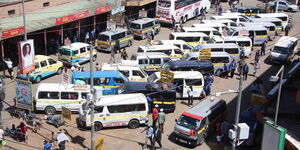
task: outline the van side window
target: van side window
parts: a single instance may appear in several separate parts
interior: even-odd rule
[[[110,79],[108,78],[94,78],[94,84],[97,85],[105,85],[109,84]]]
[[[161,64],[161,59],[160,58],[156,58],[154,59],[150,59],[150,64]]]
[[[136,111],[144,111],[145,109],[145,104],[133,104],[131,105],[115,105],[109,106],[107,107],[109,112],[112,113],[122,113]]]
[[[153,26],[153,22],[149,22],[147,23],[142,25],[142,29],[149,28]]]
[[[88,46],[87,49],[87,51],[91,51],[92,47],[90,46]]]
[[[171,59],[169,58],[163,58],[164,62],[165,63],[171,61]]]
[[[217,31],[212,31],[213,33],[213,35],[221,36],[221,34]]]
[[[139,59],[139,64],[148,64],[148,59]]]
[[[56,64],[56,61],[52,59],[48,59],[49,66],[50,65]]]
[[[124,76],[129,77],[129,71],[127,70],[120,70],[120,71]]]
[[[116,84],[117,83],[124,83],[125,81],[121,78],[114,78]]]
[[[229,63],[229,58],[227,57],[211,57],[211,62],[214,63],[225,63],[223,62]]]
[[[102,113],[103,111],[103,106],[95,106],[94,111],[95,109],[95,113]]]
[[[214,52],[223,52],[223,48],[211,48],[211,51]]]
[[[83,48],[80,48],[80,53],[85,53],[86,52],[86,48],[85,47],[81,47]]]
[[[187,87],[188,86],[192,86],[190,85],[194,86],[192,85],[197,86],[202,85],[202,80],[200,79],[185,79]]]
[[[200,31],[203,33],[207,35],[210,35],[210,31]]]
[[[259,35],[267,35],[267,31],[265,30],[263,31],[254,31],[256,32],[256,36]]]
[[[175,54],[183,54],[183,52],[179,49],[174,49]]]
[[[39,62],[35,63],[35,69],[38,69],[39,67],[39,63],[37,63]]]
[[[165,53],[166,55],[170,55],[172,52],[172,50],[161,50],[163,51],[159,51]]]
[[[87,94],[89,93],[83,92],[81,94],[81,98],[83,99],[87,99]]]
[[[44,61],[42,61],[40,62],[41,66],[42,67],[46,67],[47,65],[47,63],[45,59]]]
[[[189,46],[184,44],[183,47],[184,50],[191,50],[192,48],[193,47],[189,47]]]
[[[139,71],[133,70],[133,76],[140,76],[141,78],[145,78],[145,76]]]
[[[199,128],[200,129],[204,128],[206,124],[206,118],[203,118],[201,121]]]
[[[79,51],[78,50],[74,50],[74,55],[73,56],[77,54],[78,54]]]
[[[61,99],[65,99],[74,100],[78,99],[79,95],[78,92],[61,92]]]
[[[59,92],[39,92],[38,97],[38,99],[59,99]]]

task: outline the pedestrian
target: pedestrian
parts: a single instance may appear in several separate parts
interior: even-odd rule
[[[227,62],[225,60],[223,67],[224,65],[223,77],[227,79],[228,77],[229,70],[229,66]]]
[[[165,117],[165,113],[163,112],[163,108],[161,108],[159,113],[158,116],[158,122],[161,133],[165,132],[164,131],[164,127]]]
[[[231,10],[232,8],[232,0],[228,0],[229,6]]]
[[[207,80],[206,78],[205,92],[207,96],[210,95],[211,91],[211,87],[213,82],[213,79],[211,75],[208,75]]]
[[[18,127],[17,125],[17,129],[20,129],[22,134],[23,134],[23,136],[26,143],[27,137],[28,139],[27,134],[28,128],[26,124],[22,121]]]
[[[260,50],[257,50],[255,54],[255,61],[258,61],[260,58]]]
[[[110,63],[115,63],[115,49],[113,45],[111,48],[111,56]],[[110,43],[110,45],[111,45],[111,44]]]
[[[203,15],[203,19],[206,19],[206,15],[207,11],[206,12],[207,8],[205,7],[204,6]]]
[[[193,87],[190,85],[187,90],[188,100],[188,106],[193,105]]]
[[[6,65],[7,65],[8,71],[9,74],[11,79],[13,79],[13,64],[11,60],[9,59],[11,58],[7,58],[5,61]]]
[[[161,149],[162,147],[161,141],[162,135],[162,133],[159,127],[156,125],[154,129],[154,138],[155,140],[158,144]],[[154,145],[155,147],[155,144]]]
[[[255,78],[256,74],[258,74],[259,68],[260,70],[260,65],[259,60],[255,61],[257,60],[254,60],[254,65],[253,63],[254,71],[253,75]]]
[[[287,24],[286,28],[285,26],[285,36],[288,36],[290,28],[290,24]]]
[[[87,32],[85,38],[85,43],[89,43],[89,38],[90,40],[89,33],[90,32]]]
[[[69,139],[68,138],[62,130],[61,128],[59,131],[59,133],[56,139],[58,142],[58,144],[59,150],[65,150],[65,146],[66,142],[69,142]]]
[[[78,42],[78,39],[76,35],[74,35],[73,38],[73,42],[72,43]]]
[[[156,104],[152,111],[153,127],[154,126],[155,126],[158,119],[158,105]]]
[[[235,60],[236,59],[233,59],[229,66],[230,70],[230,77],[233,78],[237,65],[237,64]]]
[[[91,35],[92,45],[95,45],[95,30],[94,28],[91,32]]]
[[[201,7],[200,12],[200,23],[202,23],[203,17],[204,9],[205,8]]]
[[[51,150],[51,148],[52,144],[47,140],[44,140],[44,149],[42,150]]]
[[[142,133],[146,131],[145,142],[142,148],[144,149],[147,148],[148,142],[149,139],[151,143],[151,148],[152,146],[154,135],[154,131],[152,125],[153,124],[148,124],[146,128],[142,131],[140,132]]]
[[[146,96],[148,107],[148,114],[150,114],[152,109],[153,102],[151,97],[148,95]]]
[[[219,5],[218,12],[218,16],[221,16],[222,12],[222,7],[223,6]]]
[[[121,57],[123,60],[127,60],[129,58],[127,52],[125,48],[124,47],[121,53]]]
[[[261,55],[265,55],[266,44],[266,40],[262,43],[260,55],[263,56]]]
[[[247,80],[248,73],[249,71],[249,67],[247,63],[245,64],[244,64],[242,69],[243,71],[242,70],[243,74],[243,80]]]
[[[172,20],[172,31],[175,27],[175,20],[173,15],[171,16]]]
[[[101,68],[98,62],[96,62],[95,69],[96,71],[100,71],[101,69]]]
[[[151,38],[152,42],[154,40],[155,32],[154,26],[151,31]]]
[[[73,73],[75,70],[75,66],[73,64],[71,68],[70,68]]]

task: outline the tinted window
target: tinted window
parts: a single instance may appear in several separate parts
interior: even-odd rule
[[[142,25],[142,29],[149,28],[151,28],[153,26],[153,22],[150,22]]]
[[[225,49],[226,52],[230,54],[239,54],[239,49],[235,48],[231,48],[229,49]]]
[[[74,100],[78,99],[78,95],[80,95],[76,92],[61,92],[61,99],[67,99]]]
[[[250,43],[250,41],[238,41],[238,45],[241,46],[251,46]]]
[[[256,35],[267,35],[267,31],[256,31]]]
[[[174,49],[175,54],[183,54],[183,52],[179,49]]]
[[[202,80],[200,79],[185,79],[186,83],[187,86],[194,85],[194,86],[198,86],[202,85]]]
[[[141,29],[140,24],[132,23],[130,24],[130,28],[136,29],[140,29],[140,27]]]
[[[74,54],[73,56],[77,54],[78,54],[78,52],[80,51],[76,50],[75,49]]]
[[[35,63],[35,69],[38,69],[39,67],[39,63]]]
[[[108,106],[108,111],[111,113],[123,113],[127,112],[140,111],[144,111],[146,110],[145,105],[146,104],[134,104],[130,105],[118,105]]]
[[[94,111],[95,109],[95,113],[102,113],[103,111],[103,106],[95,106]]]
[[[161,59],[159,58],[155,58],[157,59],[150,59],[150,64],[161,64]]]
[[[108,78],[94,78],[94,84],[97,85],[105,85],[109,84],[110,79]]]
[[[48,63],[51,65],[56,64],[56,61],[52,59],[48,59]]]
[[[124,76],[129,77],[129,71],[127,70],[124,70],[120,71]]]
[[[115,83],[124,83],[125,81],[121,78],[114,78]]]
[[[83,92],[81,94],[81,98],[83,99],[87,99],[87,94],[89,93]]]
[[[86,52],[86,48],[84,47],[82,48],[80,48],[80,53],[85,53]]]
[[[102,41],[106,41],[109,42],[109,36],[100,34],[99,33],[98,40]]]
[[[59,92],[39,92],[38,97],[40,99],[59,99]]]
[[[146,59],[139,59],[139,64],[148,64],[148,60]]]
[[[145,76],[139,71],[133,70],[133,76],[140,76],[141,78],[145,78]]]
[[[223,62],[229,63],[229,58],[227,57],[211,57],[211,62],[214,63],[225,63]]]
[[[223,52],[223,48],[211,48],[211,51],[214,52]]]
[[[41,67],[46,67],[47,65],[47,64],[46,60],[40,62]]]

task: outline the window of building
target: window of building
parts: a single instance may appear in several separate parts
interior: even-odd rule
[[[14,15],[15,14],[15,10],[9,10],[8,13],[8,15]]]
[[[45,2],[44,4],[43,2],[43,7],[48,7],[50,4],[50,2]]]

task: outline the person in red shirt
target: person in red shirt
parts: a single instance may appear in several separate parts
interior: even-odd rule
[[[155,126],[158,119],[158,108],[157,110],[158,106],[157,104],[156,104],[152,111],[153,127],[154,126]]]
[[[27,140],[27,127],[25,123],[23,122],[21,122],[19,126],[16,128],[20,128],[21,130],[21,134],[22,132],[25,136],[25,140]]]

